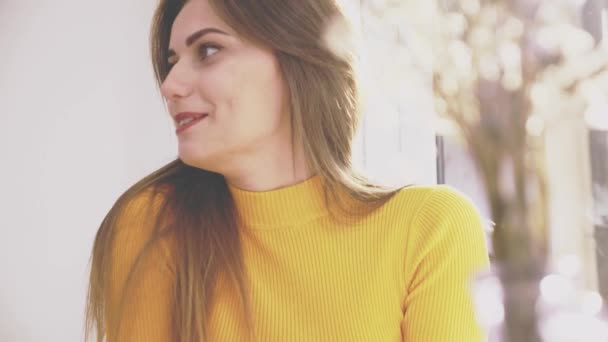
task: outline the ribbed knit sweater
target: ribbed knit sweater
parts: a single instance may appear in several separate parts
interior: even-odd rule
[[[470,283],[475,273],[489,269],[489,261],[481,217],[474,204],[463,194],[448,186],[410,186],[402,189],[382,207],[363,218],[349,223],[333,224],[323,203],[322,185],[318,175],[288,187],[262,192],[249,192],[230,185],[237,209],[244,222],[241,231],[242,250],[249,284],[255,332],[258,341],[360,341],[467,342],[486,341],[485,333],[477,323]],[[163,250],[155,253],[157,261],[145,264],[142,285],[129,297],[120,336],[109,336],[108,342],[141,342],[170,341],[170,293],[176,274],[169,262],[164,262],[171,251]],[[119,221],[120,225],[112,252],[112,261],[115,271],[111,274],[107,296],[108,320],[116,305],[119,291],[134,260],[149,232],[149,215],[143,212],[147,198],[139,198]],[[218,285],[210,322],[211,341],[243,341],[245,327],[237,296],[230,286]]]

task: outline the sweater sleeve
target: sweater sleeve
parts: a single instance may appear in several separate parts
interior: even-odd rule
[[[168,248],[165,240],[160,240],[161,243],[153,244],[149,253],[142,261],[140,270],[133,275],[132,285],[124,295],[124,312],[119,318],[120,304],[129,272],[137,261],[137,256],[144,248],[152,232],[157,201],[152,203],[150,195],[144,194],[133,200],[118,218],[115,237],[110,249],[110,272],[108,278],[106,298],[106,321],[110,323],[121,320],[118,332],[108,331],[107,342],[141,342],[171,341],[171,296],[174,276],[174,272],[168,261]]]
[[[403,340],[410,342],[474,342],[487,340],[486,332],[478,325],[474,307],[471,286],[472,277],[478,272],[489,269],[489,259],[481,217],[476,207],[467,197],[448,186],[442,185],[436,187],[421,206],[410,228],[407,246],[405,270],[407,291],[403,305],[405,311],[401,325]]]

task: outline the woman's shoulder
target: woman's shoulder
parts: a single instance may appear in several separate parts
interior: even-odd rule
[[[474,236],[481,237],[485,235],[487,225],[490,221],[485,219],[482,215],[478,207],[468,195],[461,191],[449,185],[432,185],[428,186],[414,186],[401,189],[399,194],[402,202],[414,202],[410,207],[415,208],[410,223],[410,229],[415,236],[417,231],[420,236],[429,236],[438,234],[443,235],[451,235]]]
[[[407,210],[415,212],[423,211],[428,212],[464,211],[476,210],[477,208],[470,197],[459,190],[449,185],[442,184],[432,185],[413,184],[402,187],[395,195],[391,201],[396,208],[403,210]]]
[[[398,211],[408,224],[410,230],[416,230],[424,234],[433,231],[461,231],[461,233],[476,234],[480,231],[485,230],[485,224],[478,208],[469,196],[452,186],[440,184],[442,185],[412,185],[401,188],[392,201],[392,210]]]
[[[118,204],[116,226],[117,233],[125,233],[129,232],[133,234],[144,234],[149,233],[160,213],[161,209],[167,198],[167,194],[166,189],[160,188],[153,188],[149,187],[138,191],[138,192],[123,199],[118,199],[115,205]]]
[[[171,239],[171,234],[162,215],[166,215],[161,209],[166,199],[167,194],[165,192],[149,188],[139,192],[127,199],[119,210],[114,226],[114,236],[112,240],[112,254],[116,260],[122,260],[121,263],[132,263],[150,242],[156,246],[151,249],[151,258],[158,259],[168,260],[170,255],[171,245],[169,239]]]

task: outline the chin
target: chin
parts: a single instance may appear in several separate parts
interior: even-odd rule
[[[199,161],[205,157],[195,148],[192,148],[192,146],[184,146],[180,145],[178,151],[178,156],[185,164],[193,166],[201,162]]]
[[[199,151],[196,153],[188,148],[188,150],[180,149],[179,154],[179,158],[184,164],[201,169],[207,170],[209,171],[218,172],[214,170],[217,169],[213,164],[209,155],[204,154]]]

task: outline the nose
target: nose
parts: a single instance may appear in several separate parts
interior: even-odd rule
[[[160,89],[162,96],[166,98],[169,101],[174,101],[181,98],[187,97],[190,93],[192,88],[189,84],[188,78],[186,72],[178,69],[180,63],[176,63],[170,71],[161,85]]]

